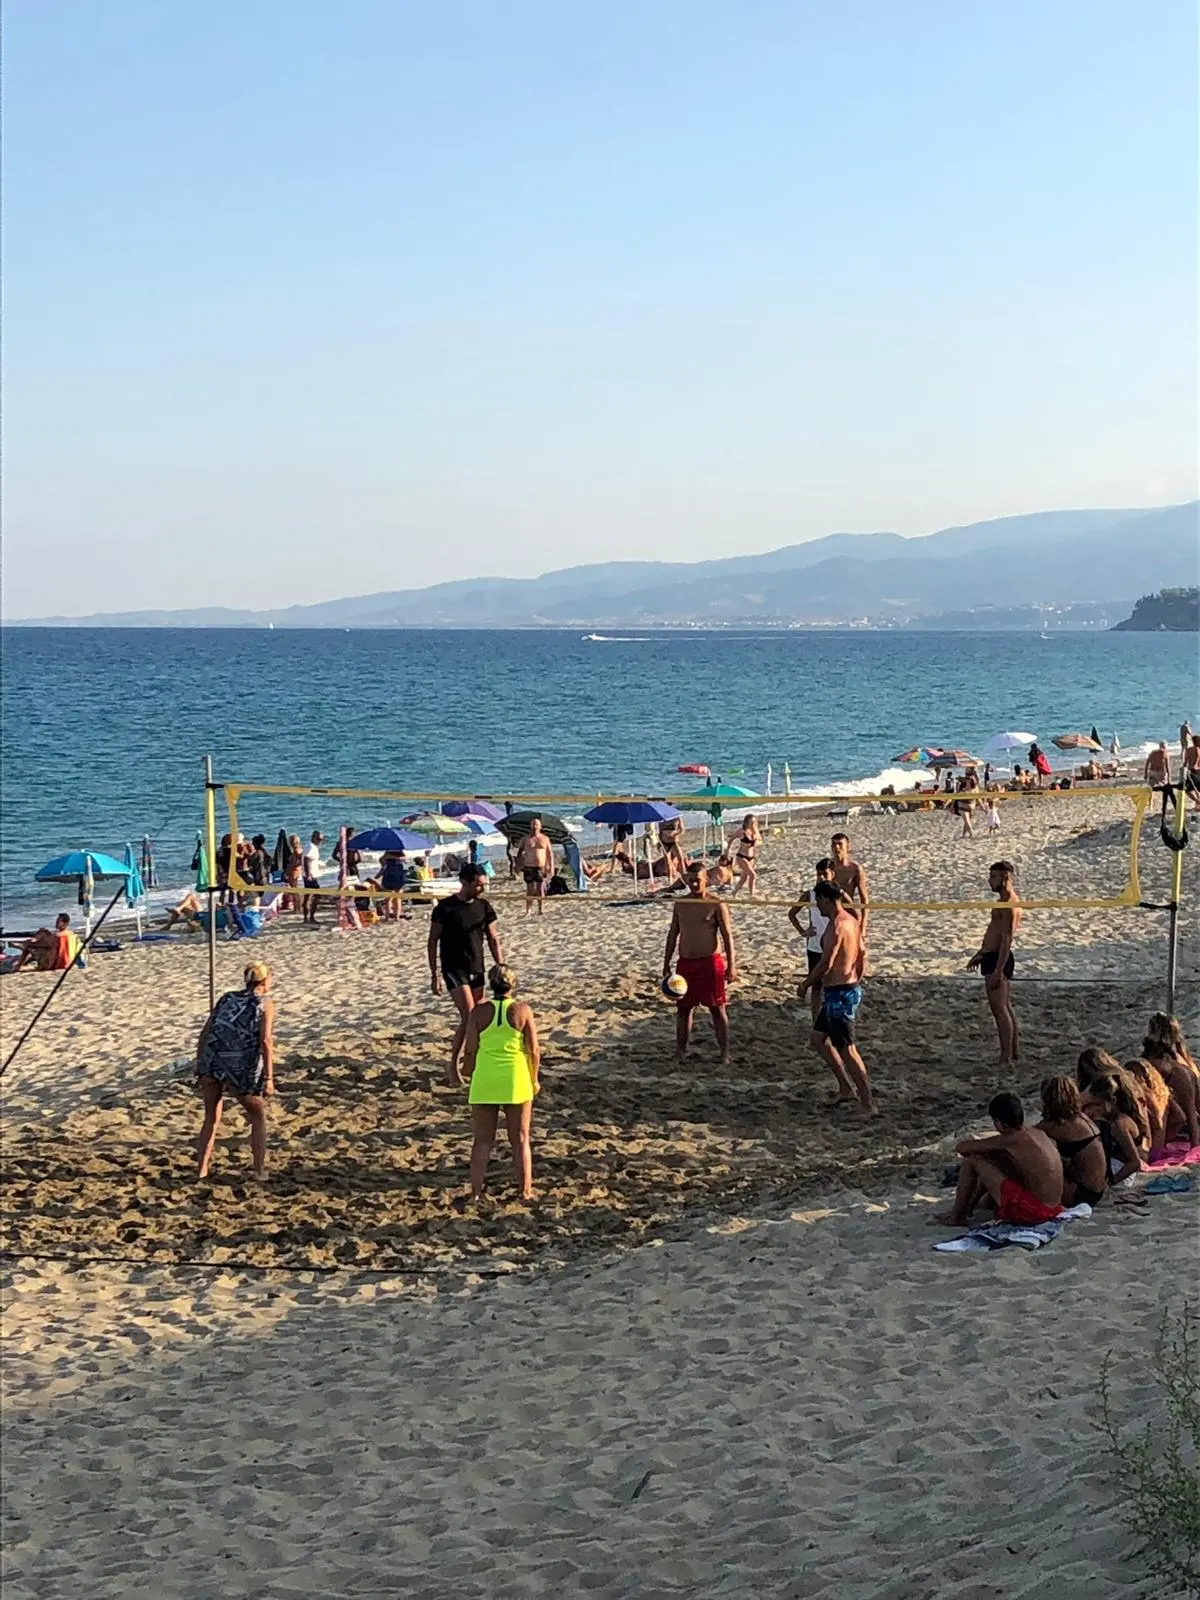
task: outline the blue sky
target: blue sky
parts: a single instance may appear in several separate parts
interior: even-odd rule
[[[486,572],[522,575],[590,559],[706,556],[766,549],[843,529],[923,533],[948,524],[1047,507],[1163,504],[1197,493],[1197,38],[1192,0],[864,1],[853,6],[694,0],[584,7],[551,3],[217,0],[198,6],[112,0],[25,1],[6,16],[5,612],[11,616],[198,603],[281,605]]]

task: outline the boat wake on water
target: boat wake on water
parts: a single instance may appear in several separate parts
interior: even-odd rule
[[[592,633],[580,637],[585,642],[650,642],[649,636],[608,636]]]

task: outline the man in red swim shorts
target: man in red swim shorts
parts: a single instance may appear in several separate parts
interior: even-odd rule
[[[1063,1169],[1057,1145],[1039,1128],[1024,1126],[1024,1111],[1018,1095],[1001,1091],[989,1101],[988,1112],[998,1133],[986,1139],[961,1141],[955,1148],[962,1161],[954,1203],[950,1210],[937,1214],[933,1220],[954,1227],[967,1227],[972,1209],[988,1195],[995,1204],[998,1221],[1029,1225],[1052,1220],[1062,1213]]]
[[[677,945],[679,953],[676,971],[687,983],[687,992],[678,1000],[676,1034],[678,1061],[686,1060],[695,1007],[702,1006],[709,1010],[723,1065],[730,1062],[726,983],[736,981],[735,959],[731,922],[727,905],[707,893],[708,873],[701,864],[690,865],[687,874],[688,894],[675,903],[664,956],[663,978],[669,978]]]

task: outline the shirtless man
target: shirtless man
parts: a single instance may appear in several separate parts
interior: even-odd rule
[[[1143,771],[1143,781],[1154,788],[1170,782],[1170,763],[1166,742],[1162,740],[1156,749],[1151,750],[1146,759]]]
[[[865,1063],[855,1044],[855,1017],[862,998],[861,982],[864,959],[861,917],[847,906],[844,893],[835,882],[820,880],[813,891],[816,910],[828,920],[821,940],[822,956],[800,985],[799,994],[802,999],[814,985],[821,988],[822,1002],[813,1024],[810,1045],[830,1065],[838,1084],[838,1094],[833,1104],[857,1103],[861,1115],[868,1117],[876,1112]]]
[[[865,957],[867,941],[869,892],[865,869],[851,857],[848,835],[838,832],[831,837],[831,853],[834,865],[834,881],[852,901],[857,900],[863,909],[859,915],[861,940]]]
[[[550,841],[544,833],[541,820],[535,817],[530,824],[530,831],[516,851],[516,865],[521,870],[526,888],[525,915],[529,915],[536,902],[539,916],[544,914],[544,904],[548,884],[553,872],[553,848]]]
[[[999,1067],[1011,1066],[1020,1060],[1018,1025],[1012,1003],[1011,981],[1015,964],[1013,946],[1022,918],[1019,899],[1014,882],[1014,868],[1010,862],[998,861],[989,868],[989,886],[997,895],[999,903],[991,915],[980,948],[967,964],[967,971],[979,970],[984,977],[987,1000],[996,1023],[999,1043]]]
[[[1040,1128],[1024,1126],[1024,1113],[1019,1097],[1008,1091],[996,1094],[989,1103],[988,1112],[998,1133],[983,1139],[962,1141],[955,1146],[962,1163],[953,1207],[932,1219],[949,1226],[966,1227],[973,1208],[988,1194],[995,1204],[997,1221],[1029,1225],[1051,1220],[1062,1213],[1063,1169],[1057,1146]]]
[[[670,975],[677,945],[679,953],[675,971],[687,982],[687,991],[677,1002],[676,1046],[678,1062],[686,1060],[695,1007],[702,1006],[709,1010],[723,1065],[731,1064],[726,984],[737,980],[733,937],[728,905],[708,894],[708,872],[701,864],[693,864],[687,871],[688,894],[675,902],[662,965],[664,982]]]

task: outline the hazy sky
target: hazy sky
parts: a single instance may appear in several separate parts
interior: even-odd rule
[[[6,12],[5,369],[5,610],[10,616],[197,603],[276,605],[483,573],[526,574],[591,559],[753,552],[843,529],[918,532],[989,516],[1049,507],[1165,504],[1197,493],[1197,38],[1193,0],[857,0],[674,0],[582,6],[555,0],[354,0],[340,7],[300,0],[14,0]]]

